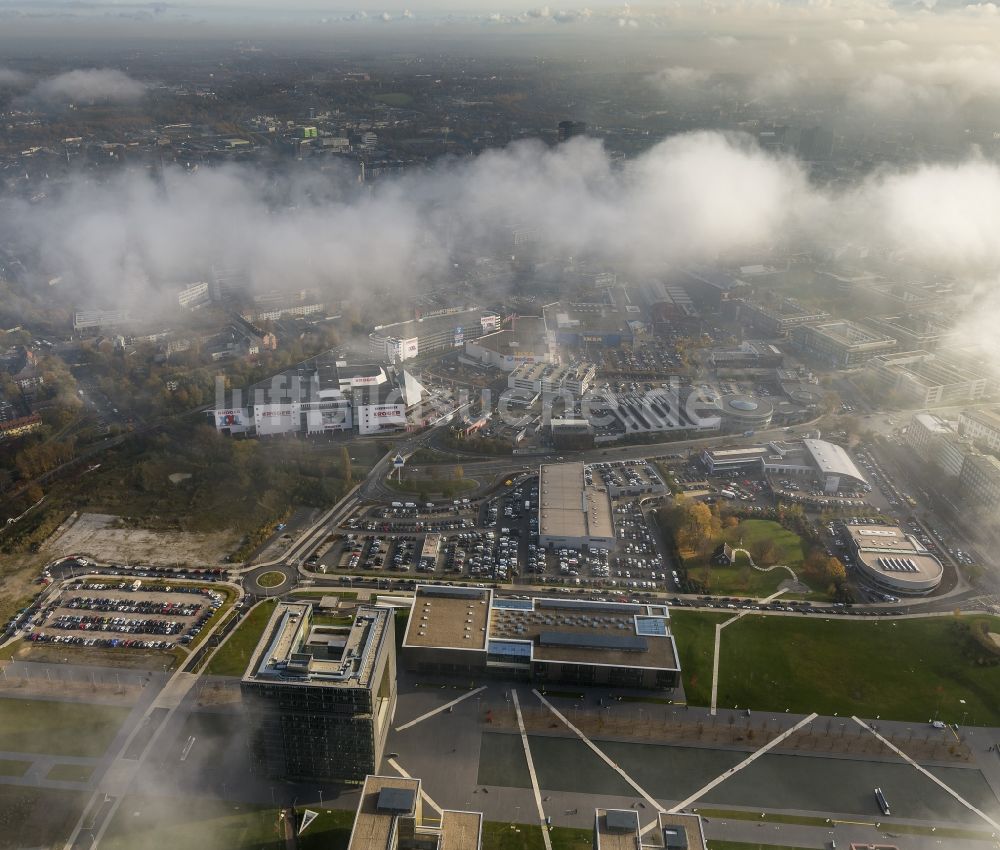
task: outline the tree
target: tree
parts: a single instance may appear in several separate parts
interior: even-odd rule
[[[460,465],[456,465],[453,470],[453,477],[456,481],[464,479],[464,468]]]
[[[770,538],[766,538],[754,542],[750,548],[755,563],[759,566],[769,566],[774,564],[776,560],[776,550],[773,542]]]

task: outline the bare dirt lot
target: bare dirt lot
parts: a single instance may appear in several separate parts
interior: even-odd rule
[[[99,561],[116,562],[138,562],[157,565],[196,565],[220,563],[238,544],[238,535],[226,532],[200,533],[173,531],[157,531],[139,528],[119,527],[121,518],[108,514],[83,513],[71,516],[43,546],[43,551],[55,558],[73,554],[87,555]]]

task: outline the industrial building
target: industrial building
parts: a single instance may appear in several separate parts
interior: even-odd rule
[[[765,304],[751,301],[747,301],[742,304],[740,310],[741,317],[746,319],[752,327],[769,337],[785,337],[795,326],[822,323],[830,318],[830,314],[822,310],[809,308],[790,298],[781,298]]]
[[[880,386],[882,392],[890,396],[895,395],[899,402],[906,405],[923,406],[945,405],[978,400],[987,394],[990,382],[986,372],[960,362],[954,358],[925,351],[910,351],[873,357],[868,367]]]
[[[375,364],[349,365],[328,353],[311,359],[291,369],[251,386],[245,393],[234,391],[231,406],[212,410],[214,424],[220,433],[255,435],[259,437],[297,434],[314,435],[351,431],[366,435],[406,429],[408,424],[407,412],[421,401],[424,389],[409,372]]]
[[[540,471],[539,496],[539,545],[544,546],[560,546],[578,548],[586,546],[599,548],[613,546],[615,538],[612,510],[609,493],[602,487],[586,484],[584,464],[580,462],[542,465]]]
[[[511,327],[483,335],[465,342],[465,356],[485,366],[510,372],[524,364],[546,363],[552,360],[543,318],[539,317],[517,317],[511,321]]]
[[[379,765],[396,705],[396,669],[394,623],[392,609],[360,605],[351,624],[343,626],[313,626],[311,604],[279,602],[252,655],[240,685],[252,728],[251,750],[254,769],[269,777],[285,779],[309,779],[360,782]]]
[[[472,307],[467,308],[454,308],[421,315],[413,320],[375,327],[369,337],[370,351],[376,359],[396,363],[414,358],[417,354],[463,347],[467,341],[500,330],[501,322],[499,314],[493,311]]]
[[[713,311],[719,311],[723,303],[735,299],[749,290],[748,285],[742,280],[721,269],[705,267],[688,267],[680,271],[676,279],[670,282],[680,284],[688,293],[695,304],[702,309]]]
[[[680,665],[666,606],[561,598],[497,599],[490,588],[429,585],[418,585],[402,649],[404,664],[414,672],[516,678],[542,683],[566,683],[669,690],[680,684]]]
[[[818,439],[805,439],[797,443],[773,441],[764,446],[721,449],[707,448],[702,450],[701,459],[711,474],[737,470],[752,469],[765,474],[808,477],[817,482],[825,493],[832,494],[842,490],[854,490],[867,484],[865,477],[844,449],[839,445]]]
[[[918,312],[869,320],[871,324],[898,340],[901,349],[908,351],[926,351],[933,350],[955,339],[954,330],[940,320],[939,316],[932,314],[929,307],[926,313]]]
[[[834,368],[847,368],[860,365],[879,355],[896,350],[898,344],[895,339],[881,332],[869,329],[850,321],[836,321],[819,324],[799,325],[792,329],[792,338],[804,354],[822,364]]]
[[[543,307],[543,314],[550,343],[571,348],[584,348],[588,346],[615,347],[632,345],[636,334],[643,326],[640,307],[626,303],[621,299],[616,300],[609,289],[604,300],[592,302],[575,302],[561,301]]]
[[[737,348],[714,351],[710,357],[711,366],[718,371],[733,370],[780,368],[783,363],[783,353],[774,344],[758,341],[746,341]]]
[[[914,538],[896,526],[845,524],[844,528],[851,544],[860,573],[879,588],[903,595],[922,595],[932,592],[940,584],[943,574],[942,564]]]
[[[697,814],[683,814],[660,811],[654,828],[646,832],[641,829],[638,812],[634,809],[619,810],[598,808],[595,812],[594,850],[644,850],[648,848],[660,850],[708,850],[701,817]]]
[[[425,819],[423,812],[424,795],[420,779],[408,777],[369,775],[365,778],[354,820],[347,850],[482,850],[482,814],[478,812],[449,810],[441,810],[432,818]]]

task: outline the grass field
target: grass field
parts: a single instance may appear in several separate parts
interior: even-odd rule
[[[90,778],[96,765],[88,764],[78,764],[64,763],[54,765],[46,775],[46,779],[53,780],[75,782],[87,782]]]
[[[554,850],[593,850],[593,830],[580,828],[556,827],[550,830],[550,839]]]
[[[0,750],[18,752],[93,757],[102,755],[131,710],[123,707],[59,701],[0,698]]]
[[[708,590],[715,594],[735,594],[764,597],[776,591],[781,582],[790,577],[786,570],[775,570],[765,573],[750,568],[748,560],[742,554],[737,556],[737,563],[732,567],[708,566],[707,558],[685,558],[685,565],[693,578],[702,580],[708,568]],[[749,519],[740,522],[738,526],[724,530],[721,539],[733,546],[745,548],[753,553],[755,545],[764,540],[770,540],[774,546],[774,563],[789,566],[798,574],[800,565],[807,554],[802,539],[796,534],[772,520]]]
[[[407,93],[399,92],[388,93],[373,95],[372,99],[389,106],[396,107],[405,107],[413,103],[413,97]]]
[[[482,850],[544,850],[544,844],[540,826],[523,824],[515,824],[513,829],[511,823],[487,821],[483,823]]]
[[[710,703],[714,645],[715,625],[731,617],[726,614],[688,611],[673,609],[671,616],[671,631],[676,636],[677,649],[680,657],[683,683],[688,703],[695,705],[706,705]]]
[[[161,798],[125,797],[101,844],[103,850],[158,850],[167,846],[173,850],[202,850],[207,847],[223,847],[229,850],[283,850],[284,845],[276,808],[263,808],[206,798]]]
[[[243,619],[216,653],[203,672],[209,675],[232,676],[241,676],[245,670],[253,650],[256,646],[274,609],[275,600],[258,603]]]
[[[444,494],[448,496],[472,490],[479,486],[478,482],[472,479],[453,479],[445,478],[437,479],[429,478],[409,479],[405,478],[400,482],[393,477],[388,477],[385,481],[386,486],[397,492],[413,494],[424,493],[428,498]]]
[[[31,766],[32,762],[23,760],[0,759],[0,776],[15,777],[20,777],[24,775]]]
[[[957,632],[953,617],[881,621],[748,615],[723,631],[720,666],[719,705],[805,713],[853,715],[920,722],[937,716],[946,721],[994,726],[1000,724],[1000,666],[981,666],[975,662],[979,656],[970,638]],[[693,612],[678,612],[673,619],[682,661],[689,700],[694,704],[707,704],[712,674],[712,628],[718,616]],[[1000,618],[992,617],[990,629],[1000,633]]]
[[[0,850],[23,850],[27,847],[48,847],[61,846],[69,836],[85,805],[88,792],[37,788],[0,784]]]
[[[349,840],[354,818],[354,811],[346,810],[320,810],[318,816],[303,834],[299,837],[298,844],[299,850],[346,850]]]

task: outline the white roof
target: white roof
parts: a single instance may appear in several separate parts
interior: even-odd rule
[[[840,446],[823,440],[813,439],[803,439],[803,444],[821,473],[848,477],[863,483],[867,483],[863,475],[844,449]]]

